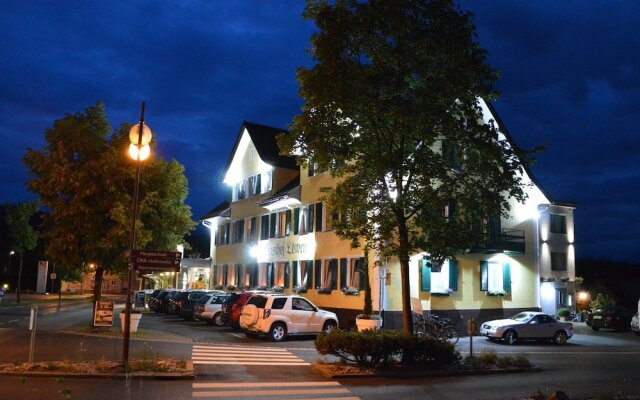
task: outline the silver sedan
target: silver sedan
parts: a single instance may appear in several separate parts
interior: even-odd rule
[[[572,323],[559,321],[547,314],[539,312],[522,312],[508,319],[506,319],[488,321],[483,323],[480,329],[480,334],[487,337],[491,340],[497,340],[501,339],[509,344],[513,344],[519,340],[551,340],[557,344],[565,344],[568,339],[572,337],[574,332]]]

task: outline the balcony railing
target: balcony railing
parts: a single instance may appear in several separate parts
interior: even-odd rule
[[[483,253],[487,254],[494,253],[500,253],[525,254],[525,239],[524,230],[508,229],[501,229],[500,233],[492,232],[486,234],[487,239],[484,246],[471,250],[472,253]]]

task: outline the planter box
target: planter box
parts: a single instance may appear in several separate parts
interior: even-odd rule
[[[133,333],[137,332],[137,330],[142,314],[138,313],[131,313],[130,316],[130,328],[128,332]],[[125,325],[125,318],[126,314],[121,312],[120,314],[121,332],[124,333]]]
[[[359,332],[361,332],[368,329],[379,329],[382,325],[382,320],[380,319],[362,319],[356,318],[356,325]]]

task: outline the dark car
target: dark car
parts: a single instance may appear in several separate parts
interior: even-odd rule
[[[249,292],[234,293],[227,297],[222,304],[222,309],[221,320],[226,324],[230,325],[234,329],[239,330],[240,326],[239,321],[242,309],[249,299],[249,298],[255,294],[267,293],[264,291],[247,291]]]
[[[167,313],[168,309],[169,302],[178,291],[176,290],[167,290],[160,293],[156,299],[155,304],[153,311],[160,313],[160,312]]]
[[[160,312],[159,309],[162,303],[165,301],[166,297],[170,292],[170,290],[162,290],[154,297],[152,297],[148,303],[151,310],[155,312]]]
[[[167,310],[168,314],[175,314],[179,312],[181,307],[183,306],[190,293],[189,291],[179,291],[171,297],[167,306]]]
[[[618,331],[621,331],[630,329],[630,324],[633,316],[633,312],[623,306],[615,305],[594,311],[587,319],[587,323],[594,331],[598,331],[601,328],[605,328],[614,329]]]
[[[162,291],[162,289],[155,289],[147,298],[147,306],[149,309],[153,309],[153,304],[155,301],[157,297]]]

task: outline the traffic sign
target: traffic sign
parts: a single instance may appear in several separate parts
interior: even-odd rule
[[[132,252],[133,266],[134,269],[140,272],[156,272],[154,271],[164,272],[171,271],[179,273],[182,254],[180,252],[158,251],[149,251],[135,250]]]

